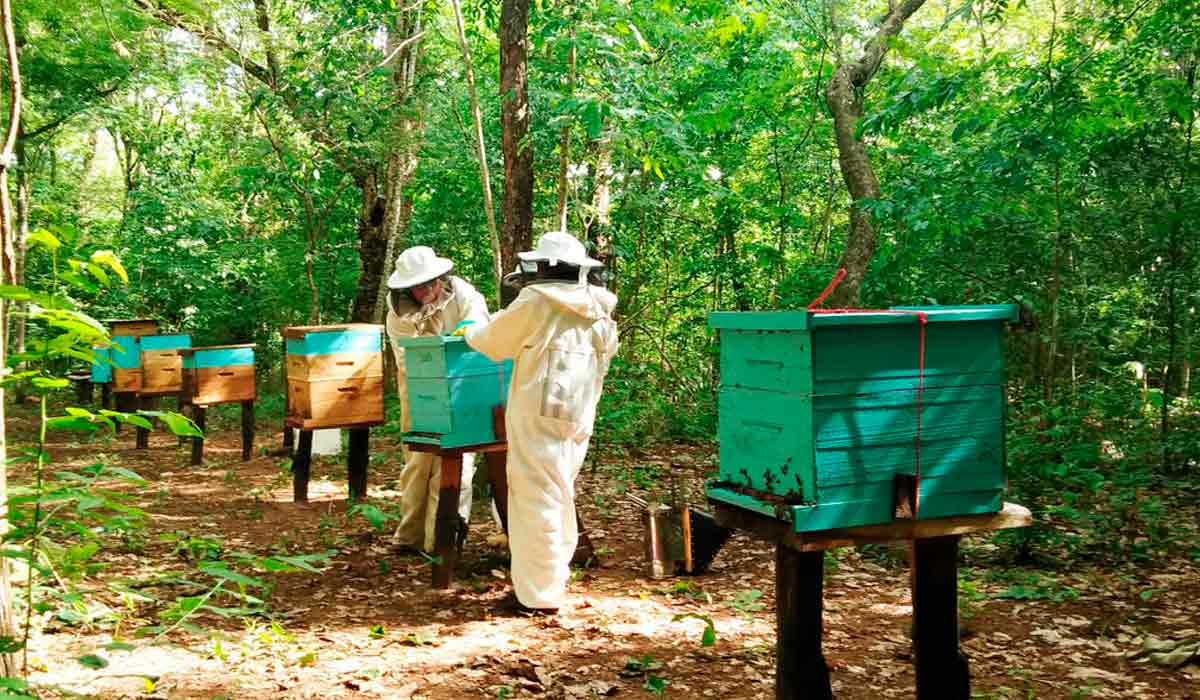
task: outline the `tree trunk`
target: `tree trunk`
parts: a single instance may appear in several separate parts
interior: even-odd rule
[[[872,217],[861,205],[861,200],[877,200],[880,196],[880,188],[864,144],[857,132],[863,113],[865,88],[878,69],[887,50],[889,41],[902,30],[905,21],[924,4],[926,0],[904,0],[898,4],[889,4],[891,8],[874,35],[864,46],[857,62],[838,65],[826,88],[826,102],[833,116],[840,170],[851,197],[849,232],[840,265],[847,273],[845,278],[829,297],[828,305],[832,307],[852,307],[860,304],[861,286],[877,244],[877,235]]]
[[[502,150],[504,165],[504,183],[502,199],[501,250],[501,269],[507,270],[515,268],[517,251],[530,248],[532,243],[533,169],[533,150],[529,138],[530,117],[527,90],[527,33],[529,0],[502,0],[500,26],[500,80],[502,139]]]
[[[367,238],[360,238],[360,272],[359,292],[352,314],[353,320],[382,323],[386,312],[386,284],[388,273],[406,232],[411,216],[411,200],[406,191],[417,169],[420,143],[423,135],[423,117],[413,97],[421,46],[419,40],[423,33],[421,3],[411,3],[401,10],[388,34],[388,54],[395,53],[392,76],[396,100],[393,145],[385,160],[385,178],[382,195],[378,194],[378,184],[373,173],[362,180],[371,182],[363,189],[358,232],[367,234]]]
[[[610,287],[615,289],[617,271],[616,266],[617,262],[611,237],[610,225],[611,197],[611,185],[613,177],[612,158],[612,144],[610,138],[604,136],[594,141],[595,149],[595,173],[591,198],[591,211],[584,240],[592,244],[596,257],[604,264],[609,273]]]
[[[501,303],[501,295],[503,271],[501,260],[500,240],[494,212],[481,111],[479,105],[469,46],[466,38],[460,0],[450,0],[455,15],[458,40],[463,59],[470,105],[473,117],[476,154],[479,164],[482,195],[493,256],[493,270],[497,305]]]
[[[13,237],[13,218],[8,191],[8,172],[13,154],[20,122],[21,102],[21,88],[20,73],[10,0],[0,0],[0,21],[4,33],[9,84],[9,120],[3,146],[0,150],[0,250],[3,254],[3,263],[0,267],[0,284],[12,284],[15,280],[15,253]],[[7,444],[4,390],[0,386],[0,537],[8,531],[7,511]],[[16,638],[13,614],[8,557],[0,557],[0,637]],[[19,672],[14,654],[0,654],[0,674],[15,678]],[[0,327],[5,327],[7,313],[4,302],[0,299]],[[6,366],[7,346],[0,342],[0,367]]]
[[[571,136],[571,120],[565,120],[560,130],[559,149],[559,167],[557,212],[558,230],[566,232],[568,228],[568,200],[569,188],[568,177]],[[569,96],[574,94],[576,78],[577,52],[574,27],[569,34],[571,43],[568,54],[568,83],[567,90]]]

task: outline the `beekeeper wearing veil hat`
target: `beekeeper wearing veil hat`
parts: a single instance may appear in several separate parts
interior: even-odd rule
[[[438,256],[429,246],[415,246],[400,253],[388,282],[389,291],[386,327],[396,361],[398,389],[401,403],[401,430],[408,431],[411,427],[411,416],[409,412],[404,349],[397,344],[397,339],[448,333],[463,322],[484,323],[490,318],[484,298],[473,286],[461,278],[449,274],[453,268],[452,260]],[[430,454],[404,450],[404,465],[401,475],[401,520],[393,539],[397,546],[429,552],[434,550],[436,517],[440,483],[441,458]],[[473,455],[467,453],[463,458],[462,487],[459,506],[460,523],[459,542],[465,537],[466,524],[470,513],[474,467]]]
[[[524,287],[511,305],[485,324],[468,325],[458,330],[470,346],[496,361],[512,358],[514,362],[506,413],[508,448],[508,513],[511,571],[515,596],[507,606],[533,612],[554,612],[563,604],[578,533],[574,501],[574,484],[587,452],[605,374],[618,347],[617,328],[611,316],[617,300],[614,294],[587,281],[589,271],[602,265],[588,256],[582,243],[566,232],[549,232],[540,237],[534,250],[518,254],[521,260],[538,266],[532,281]]]

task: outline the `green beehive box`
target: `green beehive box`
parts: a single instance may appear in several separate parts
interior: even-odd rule
[[[1005,325],[1018,319],[1015,305],[954,307],[907,307],[879,312],[717,312],[710,315],[710,326],[718,330],[721,350],[719,405],[720,474],[709,490],[709,498],[789,521],[796,533],[890,522],[894,518],[897,476],[918,476],[918,389],[920,384],[918,518],[926,519],[1000,511],[1005,483]],[[925,317],[923,368],[919,313]]]
[[[470,348],[460,336],[426,336],[399,340],[398,344],[404,348],[411,427],[403,436],[405,440],[435,444],[443,448],[451,448],[492,443],[502,440],[495,432],[496,407],[505,407],[512,368],[511,360],[497,363]]]

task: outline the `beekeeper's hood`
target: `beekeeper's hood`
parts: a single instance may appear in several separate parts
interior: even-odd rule
[[[438,257],[432,248],[425,246],[416,246],[404,250],[397,259],[394,271],[388,280],[388,287],[392,289],[408,289],[433,280],[449,272],[453,267],[453,262],[447,258]]]
[[[582,285],[570,282],[552,282],[526,286],[526,290],[544,297],[563,311],[593,321],[611,317],[617,302],[617,297],[606,289],[595,285]]]

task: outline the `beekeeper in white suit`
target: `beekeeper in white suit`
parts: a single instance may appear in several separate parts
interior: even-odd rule
[[[506,413],[509,541],[512,558],[511,569],[516,607],[529,611],[554,612],[563,604],[578,536],[573,485],[586,455],[605,375],[618,346],[617,329],[611,315],[618,299],[610,291],[587,283],[588,271],[602,264],[587,256],[583,244],[566,232],[550,232],[540,237],[534,251],[518,253],[521,260],[537,264],[536,280],[525,286],[508,308],[496,314],[490,323],[466,326],[462,333],[469,345],[496,361],[512,358],[514,362]]]
[[[449,333],[462,322],[485,323],[489,317],[485,300],[473,286],[461,278],[449,274],[453,267],[452,260],[438,256],[429,246],[415,246],[402,251],[388,280],[389,293],[386,327],[396,361],[398,389],[401,403],[401,429],[407,432],[411,427],[406,380],[404,349],[397,344],[397,339]],[[397,546],[430,552],[434,549],[437,506],[439,497],[441,459],[433,455],[405,450],[401,479],[401,520],[392,540]],[[461,542],[470,513],[474,470],[474,454],[465,454],[463,460],[459,512],[462,528],[458,535]]]

